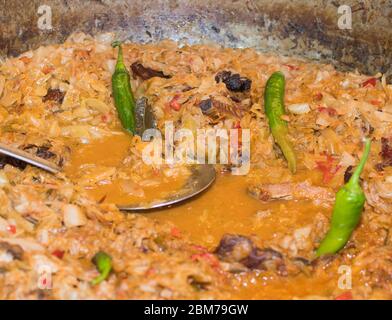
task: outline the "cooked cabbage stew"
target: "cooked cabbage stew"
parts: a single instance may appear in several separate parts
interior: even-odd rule
[[[113,100],[111,81],[117,57],[117,49],[111,47],[112,35],[95,38],[77,32],[63,44],[44,46],[0,63],[0,141],[32,153],[63,167],[63,173],[54,175],[4,156],[0,156],[0,299],[145,299],[388,299],[392,297],[392,246],[390,236],[392,225],[392,88],[381,73],[372,76],[337,71],[332,66],[299,59],[259,53],[251,49],[231,49],[210,45],[182,45],[169,41],[151,44],[122,43],[124,58],[135,100],[144,100],[152,110],[158,130],[162,131],[169,120],[176,131],[185,128],[195,132],[199,129],[250,130],[250,170],[244,175],[233,175],[234,163],[216,164],[217,180],[211,188],[195,199],[173,207],[142,214],[120,212],[115,205],[153,201],[181,190],[189,174],[189,167],[182,163],[145,163],[143,153],[148,143],[122,129]],[[366,202],[360,220],[342,249],[333,254],[317,255],[316,251],[330,228],[336,193],[350,178],[362,156],[365,137],[372,140],[370,156],[361,175],[360,187],[365,192]],[[285,78],[283,121],[287,126],[286,137],[296,154],[296,173],[290,171],[285,156],[273,137],[265,109],[264,94],[267,81],[278,70]],[[96,257],[104,257],[111,268],[100,267]],[[180,142],[173,146],[177,151],[187,147]]]

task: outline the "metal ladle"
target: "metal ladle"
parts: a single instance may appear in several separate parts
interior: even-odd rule
[[[196,165],[191,168],[191,175],[181,190],[168,196],[167,198],[148,203],[142,203],[126,205],[118,205],[118,209],[126,211],[145,211],[158,208],[170,206],[189,199],[199,194],[205,190],[214,182],[216,174],[213,165],[208,165],[204,164],[202,165]],[[16,159],[20,160],[54,174],[62,171],[62,169],[54,164],[41,158],[11,146],[0,143],[0,153]]]

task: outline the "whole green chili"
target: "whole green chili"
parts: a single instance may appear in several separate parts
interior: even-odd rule
[[[112,260],[111,256],[106,253],[102,251],[98,251],[100,252],[96,253],[92,260],[97,269],[100,273],[101,274],[91,281],[91,284],[94,285],[98,284],[107,279],[112,269]]]
[[[132,91],[130,83],[130,77],[123,60],[123,55],[121,43],[117,41],[112,44],[113,47],[118,47],[118,56],[117,61],[114,72],[112,76],[112,91],[114,99],[115,106],[117,110],[121,123],[124,129],[125,129],[133,134],[135,133],[135,100]]]
[[[264,100],[265,112],[269,122],[269,126],[273,137],[275,141],[279,146],[288,163],[289,168],[292,173],[296,173],[296,158],[294,150],[288,138],[288,129],[287,122],[281,118],[285,113],[284,100],[285,78],[282,72],[276,72],[271,75],[266,84],[264,96]]]
[[[364,193],[359,183],[360,175],[362,172],[369,155],[371,142],[367,138],[365,146],[364,152],[359,164],[348,182],[337,192],[330,229],[317,250],[317,256],[323,255],[328,253],[332,254],[337,252],[344,247],[359,222],[364,206],[366,198]]]

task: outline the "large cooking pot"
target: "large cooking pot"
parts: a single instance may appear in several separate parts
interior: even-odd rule
[[[331,62],[343,69],[357,69],[362,72],[372,74],[379,72],[387,73],[391,82],[392,42],[392,0],[370,1],[346,0],[342,1],[332,0],[250,0],[200,1],[178,0],[46,0],[17,1],[0,0],[0,56],[16,55],[31,48],[36,48],[40,45],[63,41],[71,32],[82,31],[92,34],[108,31],[115,31],[120,38],[136,42],[151,42],[168,38],[189,43],[212,42],[231,47],[251,47],[265,51],[275,51],[287,55],[296,55]],[[351,11],[352,27],[347,19]]]

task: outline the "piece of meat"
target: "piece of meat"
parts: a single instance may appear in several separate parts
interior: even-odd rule
[[[29,144],[25,145],[19,146],[19,148],[25,151],[26,151],[46,160],[55,158],[56,154],[50,150],[51,145],[44,145],[38,146],[34,144]],[[5,168],[3,167],[7,164],[16,167],[22,170],[26,168],[27,164],[26,162],[16,159],[15,158],[3,155],[0,155],[0,169]]]
[[[386,290],[391,293],[392,291],[392,246],[384,246],[380,247],[371,247],[366,249],[359,254],[355,259],[353,263],[353,270],[361,270],[361,275],[369,286],[373,288],[382,288]]]
[[[392,139],[391,137],[387,138],[382,137],[381,140],[382,145],[381,156],[384,159],[382,160],[387,160],[392,162]]]
[[[246,258],[241,261],[241,263],[251,270],[270,270],[272,269],[277,271],[279,275],[286,276],[287,272],[284,260],[283,255],[277,251],[270,248],[260,249],[255,247],[251,252]]]
[[[253,242],[248,238],[244,236],[238,235],[229,234],[225,234],[222,238],[218,246],[214,252],[221,260],[225,261],[234,262],[238,262],[246,258],[250,254],[254,247]]]
[[[3,169],[7,164],[20,169],[20,170],[24,170],[26,168],[27,164],[26,162],[4,155],[0,155],[0,169]]]
[[[244,115],[245,111],[241,106],[223,102],[213,98],[209,98],[199,102],[199,106],[203,114],[209,118],[209,124],[216,124],[224,119],[228,118],[227,117],[240,119]]]
[[[302,267],[312,266],[311,265],[311,261],[305,258],[301,257],[297,257],[293,258],[293,263],[294,263]]]
[[[245,267],[245,270],[274,270],[280,275],[285,276],[287,275],[287,271],[283,255],[275,250],[268,248],[261,249],[256,246],[251,239],[245,236],[230,234],[225,234],[222,238],[218,246],[214,252],[220,260],[227,262],[232,263],[234,267],[233,270],[238,270],[237,264]]]
[[[33,144],[29,144],[27,145],[22,147],[23,150],[33,150],[36,156],[37,155],[39,157],[47,160],[52,158],[56,157],[56,154],[51,151],[49,146],[42,145],[44,146],[38,146]]]
[[[232,73],[229,71],[220,71],[222,72],[218,72],[215,77],[215,81],[218,83],[220,82],[224,82],[230,77]]]
[[[208,114],[209,110],[213,107],[212,103],[212,99],[210,98],[208,99],[207,99],[200,101],[199,106],[201,110],[203,113],[204,114]]]
[[[240,105],[231,104],[225,103],[216,99],[212,99],[212,102],[213,106],[219,113],[228,115],[232,117],[238,118],[242,118],[245,112],[245,109]]]
[[[11,244],[7,242],[0,242],[0,251],[5,251],[10,254],[12,255],[13,259],[20,260],[24,259],[23,258],[24,251],[21,246],[15,244]]]
[[[240,101],[242,100],[238,97],[234,95],[230,96],[230,99],[235,102],[238,103],[242,102]]]
[[[382,162],[377,164],[375,168],[379,171],[382,171],[385,167],[392,166],[392,137],[387,137],[389,138],[382,137],[381,140],[381,150],[380,155],[382,159]]]
[[[48,147],[38,147],[36,153],[37,156],[44,159],[48,159],[52,158],[56,156],[53,152],[50,151]]]
[[[217,83],[221,82],[225,83],[226,86],[228,90],[235,92],[240,92],[249,91],[251,87],[252,81],[246,77],[242,77],[238,74],[232,74],[232,72],[228,71],[222,71],[215,75],[215,80]]]
[[[50,101],[52,101],[62,104],[62,103],[64,99],[65,93],[58,89],[52,89],[50,88],[47,93],[42,99],[43,102]]]
[[[291,183],[269,184],[260,184],[252,185],[248,187],[248,193],[252,196],[260,200],[265,201],[277,200],[281,199],[288,200],[316,200],[333,201],[335,196],[333,191],[329,188],[314,186],[307,181],[299,183]]]
[[[165,75],[162,71],[158,71],[147,67],[144,67],[141,63],[137,62],[136,62],[131,65],[131,69],[134,76],[135,77],[139,77],[143,80],[147,80],[154,77],[166,78],[167,79],[171,78],[171,76],[167,75]]]
[[[391,184],[385,182],[385,181],[377,179],[373,179],[371,180],[363,182],[363,187],[366,197],[367,204],[371,206],[378,212],[389,214],[392,212],[392,189]]]

